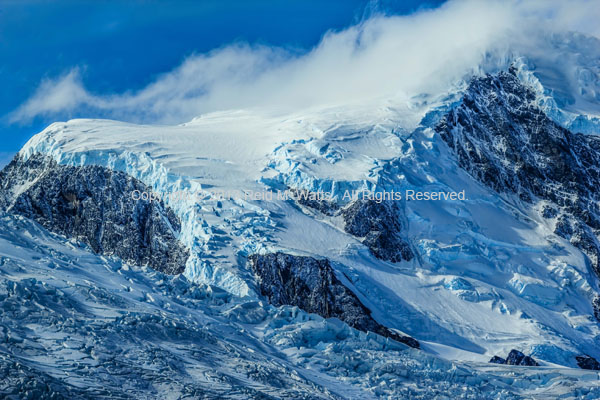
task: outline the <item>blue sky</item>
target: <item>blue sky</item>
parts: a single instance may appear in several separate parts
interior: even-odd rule
[[[148,85],[161,75],[174,69],[188,57],[233,43],[244,43],[282,47],[292,52],[306,52],[315,46],[327,31],[340,30],[357,22],[374,9],[390,14],[407,14],[419,9],[436,7],[441,1],[390,1],[370,2],[362,0],[212,1],[58,1],[54,2],[21,0],[0,2],[0,80],[3,89],[0,93],[0,127],[2,134],[0,145],[0,164],[4,163],[32,136],[52,121],[77,117],[97,117],[99,113],[83,108],[61,114],[11,122],[9,115],[34,94],[43,80],[54,79],[75,68],[87,90],[96,95],[115,93],[134,92]]]

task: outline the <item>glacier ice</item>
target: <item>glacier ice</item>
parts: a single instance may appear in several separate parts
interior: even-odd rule
[[[18,388],[34,395],[53,392],[73,397],[117,395],[138,397],[145,393],[172,393],[174,397],[226,396],[234,398],[269,396],[284,398],[434,398],[438,396],[482,398],[558,397],[599,398],[598,372],[578,369],[576,356],[598,358],[599,325],[593,316],[592,302],[597,282],[581,249],[555,232],[559,217],[543,202],[531,204],[510,193],[498,193],[468,174],[434,127],[451,110],[459,106],[468,84],[459,81],[447,94],[411,99],[408,105],[386,100],[354,107],[330,107],[282,116],[258,110],[213,113],[179,126],[144,126],[104,120],[75,120],[53,124],[30,140],[19,154],[25,159],[41,153],[66,166],[97,165],[125,173],[160,193],[183,191],[206,194],[202,200],[165,199],[182,223],[178,239],[191,251],[183,275],[172,277],[113,258],[94,255],[74,241],[47,232],[33,222],[12,215],[0,214],[0,306],[3,310],[0,329],[0,394]],[[328,259],[337,276],[347,284],[377,322],[417,338],[424,350],[413,350],[377,334],[358,331],[336,319],[325,319],[292,306],[270,306],[261,295],[247,256],[281,252]],[[401,203],[402,232],[415,256],[384,260],[373,255],[359,236],[348,233],[341,215],[318,212],[289,200],[254,200],[218,197],[218,191],[239,190],[261,191],[287,188],[329,192],[342,208],[344,191],[466,191],[467,201],[406,201]],[[546,88],[539,64],[517,59],[515,66],[520,81],[531,88],[536,103],[550,119],[569,129],[588,134],[598,134],[596,117],[587,108],[565,107],[556,93]],[[541,367],[515,367],[488,363],[493,355],[507,355],[514,348],[534,357]],[[580,83],[593,87],[594,82],[582,71]],[[24,382],[23,377],[34,377],[39,384]]]

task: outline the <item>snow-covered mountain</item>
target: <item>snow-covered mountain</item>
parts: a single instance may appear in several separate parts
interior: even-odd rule
[[[600,138],[597,59],[582,58],[578,78],[560,86],[551,80],[551,65],[519,56],[508,67],[464,79],[444,93],[312,109],[291,114],[262,109],[210,113],[178,126],[146,126],[106,120],[75,120],[53,124],[31,139],[0,175],[0,339],[0,393],[5,396],[57,397],[258,398],[432,398],[442,396],[476,398],[600,398],[599,352],[600,328]],[[408,193],[441,193],[436,200],[417,200]],[[402,198],[377,200],[388,193],[400,193]]]

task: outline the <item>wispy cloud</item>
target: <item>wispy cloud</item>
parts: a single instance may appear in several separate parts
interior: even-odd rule
[[[12,115],[11,121],[17,121],[30,119],[38,115],[50,115],[61,112],[73,110],[83,104],[95,102],[95,98],[87,93],[83,85],[78,68],[73,68],[71,71],[54,80],[47,79],[42,81],[35,94]]]
[[[425,10],[409,16],[390,16],[376,15],[346,30],[326,34],[318,46],[301,56],[278,48],[237,44],[190,57],[174,70],[157,78],[154,82],[138,92],[103,95],[91,94],[85,87],[77,67],[55,79],[42,82],[35,94],[9,116],[12,122],[28,121],[37,116],[51,117],[72,114],[84,110],[92,116],[100,115],[118,119],[140,122],[181,123],[199,114],[217,110],[266,106],[284,109],[295,109],[326,104],[337,104],[374,98],[434,92],[446,89],[452,82],[475,72],[485,60],[499,63],[520,52],[543,54],[548,51],[554,54],[562,50],[546,38],[572,30],[599,37],[600,7],[593,1],[580,0],[572,2],[534,0],[505,2],[495,1],[454,0],[435,10]]]

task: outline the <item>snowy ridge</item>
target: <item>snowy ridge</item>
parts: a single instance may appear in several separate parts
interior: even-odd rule
[[[547,53],[531,49],[524,53],[516,54],[510,59],[492,63],[501,70],[506,69],[511,64],[517,67],[520,79],[536,91],[538,104],[550,118],[571,131],[589,134],[600,134],[600,113],[598,106],[600,99],[600,42],[598,38],[574,32],[559,34],[553,34],[546,38],[546,45],[553,50]]]

